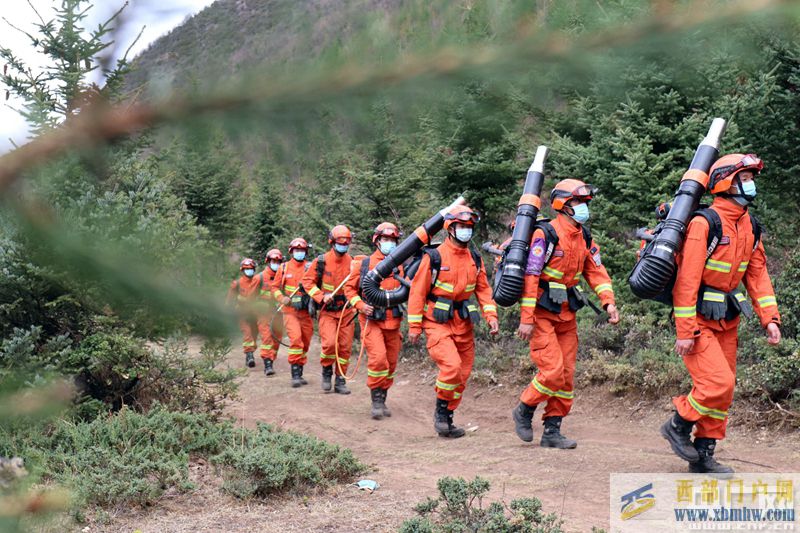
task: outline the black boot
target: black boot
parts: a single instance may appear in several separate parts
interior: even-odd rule
[[[448,409],[448,401],[437,398],[434,416],[434,427],[439,436],[451,438],[459,438],[465,435],[465,429],[453,426],[453,411]]]
[[[302,384],[301,379],[301,375],[302,369],[301,365],[295,364],[291,364],[291,384],[292,388],[299,388]]]
[[[376,388],[371,390],[371,401],[372,399],[371,413],[372,419],[379,420],[383,418],[383,407],[381,389]]]
[[[684,420],[676,411],[672,417],[661,426],[660,431],[663,437],[668,440],[674,453],[684,460],[693,463],[700,461],[698,452],[691,440],[691,433],[694,422]]]
[[[347,387],[345,377],[337,375],[335,378],[334,391],[335,393],[342,394],[346,395],[352,393]]]
[[[382,400],[382,406],[383,416],[386,417],[390,417],[392,416],[391,412],[385,403],[387,398],[388,389],[378,389],[381,390]]]
[[[544,431],[541,439],[540,446],[562,449],[573,449],[577,447],[577,441],[564,437],[560,432],[562,417],[554,416],[552,417],[544,418]]]
[[[245,360],[246,366],[252,368],[255,366],[255,362],[253,352],[246,352],[245,355]]]
[[[689,463],[689,471],[692,473],[734,474],[734,469],[728,466],[718,463],[714,458],[714,454],[716,443],[715,439],[699,437],[695,439],[694,445],[699,456],[699,461]]]
[[[535,406],[530,406],[522,402],[520,402],[512,411],[512,416],[515,423],[515,430],[518,437],[525,442],[533,442],[534,433],[532,427],[532,421],[535,409]]]
[[[299,371],[299,381],[301,385],[306,385],[309,383],[308,382],[303,376],[304,365],[299,365],[298,363]]]
[[[273,361],[270,359],[265,359],[263,360],[264,364],[264,372],[266,376],[270,376],[275,375],[275,372],[273,368]]]
[[[332,365],[330,366],[322,366],[322,380],[321,384],[322,390],[326,392],[330,392],[332,387],[331,381],[333,374],[333,369]]]

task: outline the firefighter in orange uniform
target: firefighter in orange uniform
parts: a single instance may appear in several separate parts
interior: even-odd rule
[[[460,403],[472,368],[475,352],[473,324],[480,316],[478,307],[469,300],[475,294],[491,334],[496,335],[499,329],[496,305],[492,298],[484,264],[479,254],[468,247],[479,216],[467,206],[457,206],[445,215],[444,227],[448,234],[447,238],[438,248],[426,250],[411,286],[408,305],[409,341],[416,343],[424,330],[426,336],[428,352],[439,368],[435,389],[437,397],[434,415],[434,428],[441,437],[458,438],[465,434],[465,430],[453,425],[453,413]]]
[[[275,374],[273,364],[277,356],[279,340],[274,338],[271,326],[275,309],[272,303],[272,292],[271,287],[283,260],[283,256],[279,249],[271,249],[266,256],[266,266],[260,275],[260,283],[259,296],[262,301],[258,316],[258,327],[261,337],[260,354],[264,364],[264,372],[267,377]]]
[[[302,279],[308,269],[307,255],[309,247],[308,243],[302,238],[296,238],[290,242],[288,252],[291,258],[278,270],[272,285],[273,295],[276,301],[281,302],[284,327],[289,340],[288,359],[291,366],[291,387],[296,388],[309,383],[303,377],[303,372],[314,329],[313,322],[309,313],[309,298],[301,284]]]
[[[321,307],[318,319],[318,328],[321,341],[322,388],[326,392],[331,391],[331,380],[335,370],[336,374],[334,392],[340,394],[350,394],[344,375],[348,367],[352,346],[355,326],[353,322],[355,312],[352,308],[346,309],[348,305],[343,289],[343,283],[349,274],[352,258],[348,252],[353,237],[350,231],[345,225],[337,225],[328,233],[331,250],[313,260],[302,280],[302,285],[309,296]]]
[[[226,305],[232,305],[235,299],[236,307],[239,314],[239,323],[243,338],[243,349],[245,356],[245,365],[251,368],[255,366],[254,353],[256,346],[256,340],[258,336],[258,320],[256,311],[261,283],[261,277],[255,275],[256,265],[255,261],[249,258],[245,258],[240,265],[241,276],[231,283],[226,300]]]
[[[718,159],[711,168],[709,190],[715,197],[710,208],[698,212],[688,225],[685,244],[677,259],[678,273],[672,294],[677,334],[675,349],[683,360],[692,378],[693,386],[689,394],[672,399],[677,412],[660,429],[677,455],[688,462],[690,472],[730,474],[734,470],[714,460],[715,443],[725,437],[729,408],[732,403],[735,383],[739,314],[756,312],[771,344],[777,344],[781,340],[780,317],[772,284],[768,273],[764,248],[760,238],[760,227],[747,208],[756,196],[755,177],[763,167],[761,160],[752,154],[729,154]],[[714,228],[720,231],[717,245],[709,257],[709,236]],[[738,288],[742,281],[752,302],[752,308]],[[691,440],[693,426],[695,439]]]
[[[345,286],[345,294],[349,302],[359,313],[362,341],[368,355],[368,372],[367,385],[371,392],[371,417],[378,420],[392,415],[386,404],[387,393],[394,381],[398,358],[402,340],[400,330],[402,312],[399,306],[388,308],[369,305],[361,299],[360,281],[364,275],[381,261],[396,247],[401,236],[399,229],[393,223],[383,222],[376,227],[371,240],[377,249],[369,257],[357,257],[352,263],[350,277]],[[391,277],[382,281],[380,288],[384,290],[394,290],[400,286],[400,282]],[[401,266],[397,275],[403,275]]]
[[[538,372],[521,395],[519,404],[512,412],[517,435],[525,442],[533,441],[532,419],[537,405],[546,403],[543,414],[544,429],[540,446],[564,449],[576,448],[577,442],[562,435],[560,431],[562,420],[570,411],[574,396],[573,382],[578,345],[576,311],[585,304],[578,283],[583,276],[598,296],[609,316],[609,323],[616,324],[619,320],[610,278],[602,263],[599,248],[584,225],[589,219],[588,203],[592,199],[593,189],[580,180],[566,179],[557,183],[550,195],[551,205],[558,215],[552,222],[540,221],[533,233],[521,302],[521,317],[517,335],[524,340],[529,340],[531,360],[537,365]]]

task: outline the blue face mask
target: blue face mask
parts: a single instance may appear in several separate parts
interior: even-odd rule
[[[293,257],[296,261],[300,262],[304,260],[306,256],[306,252],[304,251],[294,251],[293,253]]]
[[[275,263],[271,262],[270,264],[269,262],[269,266],[272,271],[277,272],[278,269],[280,265],[280,263]]]
[[[387,255],[393,251],[397,247],[397,243],[390,241],[384,241],[379,243],[379,247],[381,252],[385,255]]]
[[[741,193],[749,197],[754,198],[757,193],[757,188],[755,182],[751,180],[752,181],[741,182]],[[740,196],[737,196],[733,198],[741,205],[746,206],[751,202],[748,199]],[[738,186],[736,190],[739,190]]]
[[[253,269],[245,269],[244,272],[245,276],[249,277],[253,277],[255,273],[255,270]]]
[[[588,206],[586,203],[582,203],[571,206],[574,213],[572,216],[573,219],[580,224],[583,224],[589,220],[590,214]]]
[[[459,242],[464,243],[469,242],[473,234],[473,229],[469,227],[463,228],[465,227],[460,227],[455,229],[455,237]]]
[[[335,251],[341,254],[343,254],[347,252],[349,248],[349,245],[345,244],[334,243],[334,247]]]

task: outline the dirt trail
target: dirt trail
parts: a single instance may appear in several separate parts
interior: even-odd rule
[[[485,477],[493,484],[489,500],[536,496],[543,501],[545,510],[562,515],[566,531],[590,531],[592,526],[609,527],[608,483],[611,472],[685,472],[685,463],[674,457],[656,429],[669,413],[666,401],[662,410],[630,408],[625,401],[597,392],[578,391],[572,415],[564,421],[563,432],[579,441],[578,449],[562,451],[537,447],[541,431],[538,419],[534,444],[524,444],[515,436],[509,414],[521,391],[504,387],[488,390],[474,386],[467,389],[464,400],[455,417],[456,424],[478,428],[459,440],[437,438],[431,425],[434,395],[430,382],[434,374],[406,371],[401,360],[396,385],[391,389],[387,403],[394,416],[377,422],[369,418],[369,392],[365,384],[365,367],[350,384],[351,396],[325,394],[320,390],[319,364],[312,358],[305,373],[310,385],[292,390],[285,353],[281,350],[274,377],[264,378],[260,364],[247,375],[241,386],[242,405],[232,406],[231,413],[250,427],[260,420],[316,436],[352,449],[359,458],[374,469],[363,477],[378,481],[382,487],[371,496],[352,487],[337,487],[309,497],[281,498],[264,503],[246,504],[221,494],[216,487],[207,487],[192,494],[167,497],[154,510],[134,516],[127,513],[112,520],[113,530],[175,531],[395,531],[404,518],[413,516],[413,505],[436,493],[436,482],[441,476]],[[720,445],[716,456],[741,472],[770,471],[794,472],[800,470],[800,439],[795,435],[776,439],[765,432],[751,432],[732,427],[729,438]],[[197,466],[195,476],[211,478],[209,469]],[[239,353],[230,355],[230,365],[243,364]]]

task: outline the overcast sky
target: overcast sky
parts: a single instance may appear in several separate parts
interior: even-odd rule
[[[130,57],[134,56],[152,42],[182,22],[187,17],[200,11],[215,0],[130,0],[117,40],[119,48],[124,52],[140,31],[145,27],[143,35],[132,50]],[[33,24],[39,20],[31,4],[47,22],[53,18],[52,6],[61,4],[61,0],[0,0],[0,14],[4,20],[0,20],[0,45],[11,49],[34,68],[41,66],[42,60],[34,51],[27,36],[9,26],[8,22],[23,30],[34,33],[36,29]],[[11,107],[19,107],[21,103],[11,98],[0,107],[0,155],[13,148],[10,139],[19,145],[27,140],[27,129],[25,121]],[[105,20],[124,4],[124,0],[96,0],[84,27],[96,28],[99,23]],[[0,94],[4,97],[4,90]]]

